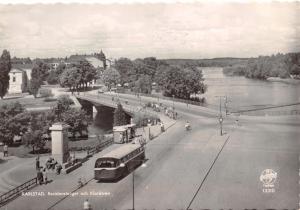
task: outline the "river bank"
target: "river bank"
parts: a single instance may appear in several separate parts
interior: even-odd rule
[[[266,79],[268,80],[266,81],[275,82],[282,82],[288,84],[293,84],[297,85],[300,84],[300,80],[299,79],[287,78],[271,77],[270,77]]]

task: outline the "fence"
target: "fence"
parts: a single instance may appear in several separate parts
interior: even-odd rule
[[[106,147],[114,143],[113,139],[110,139],[110,140],[103,142],[98,145],[87,150],[87,154],[88,156],[92,156],[94,154],[99,152],[105,148]]]
[[[134,95],[138,96],[137,95],[148,97],[152,97],[154,99],[158,99],[156,100],[162,99],[172,101],[179,102],[187,104],[195,105],[199,106],[203,106],[206,104],[202,102],[200,102],[189,100],[182,99],[176,98],[174,96],[174,98],[163,96],[156,96],[152,94],[138,93],[133,92],[129,91],[126,91],[123,93],[127,94]]]
[[[0,196],[0,206],[4,205],[4,204],[13,199],[19,196],[22,192],[30,189],[36,186],[37,184],[37,179],[36,177],[32,179],[13,189],[5,193]]]

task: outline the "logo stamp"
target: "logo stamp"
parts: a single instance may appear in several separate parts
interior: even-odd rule
[[[261,173],[260,178],[260,180],[263,184],[263,192],[266,193],[274,193],[275,191],[275,184],[278,174],[272,169],[266,169]]]

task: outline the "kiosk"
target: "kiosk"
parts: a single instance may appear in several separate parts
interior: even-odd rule
[[[134,124],[127,124],[129,125],[117,126],[113,127],[113,132],[114,142],[117,143],[126,143],[130,142],[134,139],[136,130],[136,125]]]

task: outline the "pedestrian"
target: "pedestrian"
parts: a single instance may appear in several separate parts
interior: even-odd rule
[[[57,165],[58,164],[56,160],[55,161],[53,157],[51,160],[51,167],[50,167],[53,171]]]
[[[74,165],[75,165],[76,161],[75,153],[73,153],[73,155],[71,157],[71,164]]]
[[[91,209],[91,205],[88,200],[89,199],[86,199],[83,204],[83,210],[93,210]]]
[[[58,176],[61,172],[62,168],[61,164],[57,164],[56,167],[56,173]]]
[[[165,131],[164,127],[164,123],[162,122],[160,123],[161,131],[162,132],[164,132]]]
[[[37,156],[36,161],[36,170],[39,170],[40,168],[40,163],[39,156]]]
[[[40,169],[37,171],[37,180],[39,185],[41,185],[43,182],[43,174]]]
[[[178,114],[179,113],[175,112],[175,119],[177,119]]]
[[[47,159],[45,166],[46,164],[46,168],[48,171],[51,167],[51,162],[52,160],[50,156],[48,159],[48,161]]]
[[[82,186],[84,185],[81,179],[80,177],[78,180],[78,188],[84,187]]]
[[[122,143],[124,143],[124,140],[123,133],[120,133],[119,139],[120,138],[119,142]]]
[[[46,168],[44,168],[42,172],[43,174],[43,180],[44,184],[47,184],[48,183],[47,172]]]
[[[4,157],[8,157],[8,147],[6,143],[3,148],[3,153]]]

